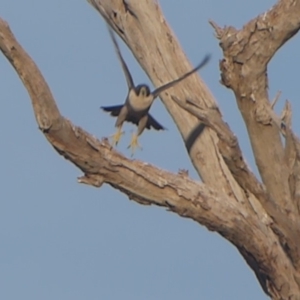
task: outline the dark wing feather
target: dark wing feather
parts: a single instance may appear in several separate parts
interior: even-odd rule
[[[106,112],[110,112],[110,115],[114,117],[120,116],[118,115],[120,114],[122,107],[123,109],[123,105],[117,105],[115,106],[100,107]],[[131,114],[127,114],[125,121],[130,122],[138,126],[139,121],[140,119],[138,115]]]
[[[118,105],[114,106],[111,106],[101,107],[105,112],[109,112],[111,116],[115,117],[119,116],[120,113],[122,108],[123,108],[123,105]],[[139,115],[129,114],[127,114],[125,121],[130,122],[138,126],[139,120],[140,120]]]
[[[152,92],[153,97],[156,98],[161,93],[165,90],[173,86],[186,78],[199,70],[207,64],[211,57],[209,54],[204,57],[204,58],[200,63],[200,64],[193,69],[177,79],[166,84],[156,89]]]
[[[128,89],[133,89],[134,87],[134,83],[132,77],[128,68],[121,54],[117,41],[113,32],[111,28],[108,25],[108,30],[111,38],[113,42],[115,50],[118,56],[120,62],[127,81]]]
[[[124,105],[118,105],[114,106],[110,106],[102,107],[100,108],[102,109],[106,112],[110,112],[110,115],[114,117],[120,116],[119,115],[121,110],[123,106]]]
[[[149,114],[148,115],[148,120],[146,126],[147,129],[151,129],[151,127],[157,130],[164,130],[165,128],[159,123]]]
[[[149,129],[153,128],[157,130],[164,130],[165,128],[159,123],[148,113],[148,118],[145,129]],[[130,122],[138,126],[140,119],[140,118],[132,114],[131,114],[127,116],[126,121]]]
[[[123,106],[124,105],[117,105],[115,106],[111,106],[101,107],[105,112],[109,112],[111,116],[115,117],[119,116],[121,110]],[[157,130],[164,130],[165,128],[159,123],[148,113],[148,120],[146,126],[147,129],[149,129],[153,128]],[[128,114],[125,121],[130,122],[138,126],[140,119],[139,115],[129,114]]]
[[[126,121],[129,122],[130,122],[136,125],[137,127],[138,125],[138,124],[140,120],[141,119],[137,116],[133,114],[128,114],[126,118]]]

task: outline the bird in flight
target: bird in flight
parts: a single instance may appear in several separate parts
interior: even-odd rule
[[[133,133],[129,148],[131,148],[132,154],[134,154],[136,148],[141,148],[138,142],[138,136],[141,135],[145,128],[149,129],[153,128],[157,130],[164,130],[165,128],[150,115],[149,110],[154,100],[164,91],[170,88],[204,67],[210,59],[210,55],[206,55],[199,65],[190,71],[175,80],[174,80],[159,87],[151,92],[149,86],[145,84],[142,84],[135,86],[129,70],[122,56],[115,36],[111,28],[108,28],[110,36],[113,42],[114,46],[116,52],[126,78],[128,89],[128,94],[124,104],[112,106],[102,106],[101,108],[105,111],[110,113],[110,115],[117,118],[115,125],[117,128],[117,132],[112,137],[112,142],[113,146],[117,145],[122,135],[122,126],[125,121],[135,124],[138,128],[136,133]]]

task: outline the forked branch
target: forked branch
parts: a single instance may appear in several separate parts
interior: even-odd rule
[[[230,27],[220,28],[216,23],[210,22],[216,31],[216,36],[220,41],[220,45],[224,53],[224,59],[220,62],[222,83],[227,87],[232,89],[236,97],[237,103],[246,125],[257,165],[270,200],[272,204],[264,205],[265,210],[274,219],[274,231],[278,234],[281,243],[285,248],[295,267],[300,271],[300,238],[300,226],[297,194],[299,183],[299,170],[295,139],[289,125],[287,130],[286,147],[282,143],[281,136],[283,124],[273,111],[273,104],[269,101],[268,89],[267,65],[276,52],[283,44],[297,33],[300,27],[300,0],[294,0],[288,1],[282,0],[265,13],[250,21],[240,30]]]
[[[111,148],[106,140],[100,141],[61,116],[49,88],[35,64],[18,43],[5,22],[0,21],[0,49],[11,63],[21,78],[30,95],[37,121],[46,138],[58,152],[82,170],[85,175],[79,178],[79,182],[97,186],[107,183],[126,194],[131,199],[142,204],[163,206],[180,215],[194,220],[210,229],[218,232],[236,246],[256,274],[264,290],[275,299],[287,299],[297,294],[299,290],[298,278],[294,263],[286,253],[286,247],[278,242],[278,236],[282,236],[293,251],[298,247],[285,237],[292,237],[290,224],[285,218],[282,227],[278,226],[281,231],[277,232],[270,217],[277,221],[267,208],[261,206],[264,202],[274,204],[273,199],[250,171],[243,159],[236,139],[224,122],[213,98],[208,90],[198,77],[194,75],[179,87],[175,87],[162,95],[163,102],[173,117],[184,139],[191,158],[198,172],[206,184],[201,184],[190,179],[183,174],[174,174],[164,171],[142,162],[129,160]],[[176,78],[190,69],[190,65],[180,47],[166,23],[158,6],[154,1],[131,0],[129,5],[120,0],[89,0],[92,4],[112,26],[128,45],[153,82],[157,86]],[[200,110],[199,115],[181,106],[189,98]]]

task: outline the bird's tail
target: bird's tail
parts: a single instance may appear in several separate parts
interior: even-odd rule
[[[114,117],[120,116],[119,115],[121,110],[123,106],[124,105],[117,105],[115,106],[107,106],[103,107],[102,105],[101,109],[102,109],[106,112],[110,112],[110,115]]]

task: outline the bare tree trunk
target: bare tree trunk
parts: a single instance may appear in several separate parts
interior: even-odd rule
[[[85,173],[78,181],[99,187],[106,183],[121,191],[131,199],[146,205],[152,204],[165,207],[181,216],[190,218],[211,230],[216,231],[236,246],[256,275],[264,291],[273,299],[300,299],[300,241],[299,237],[300,187],[300,142],[291,129],[291,107],[287,101],[283,117],[277,116],[269,99],[267,89],[267,64],[278,49],[300,29],[300,1],[282,0],[268,11],[246,24],[242,30],[237,30],[232,27],[220,28],[211,21],[225,56],[220,64],[223,84],[234,91],[238,105],[247,127],[256,162],[263,182],[259,181],[250,170],[243,158],[237,139],[223,119],[216,102],[208,89],[197,75],[193,75],[184,82],[163,93],[161,99],[177,125],[186,146],[188,154],[203,183],[192,181],[185,173],[173,174],[142,162],[129,160],[111,148],[106,139],[100,141],[62,116],[59,111],[49,88],[38,68],[14,37],[5,21],[0,20],[0,48],[17,72],[30,95],[39,128],[57,152],[79,167]],[[163,16],[158,4],[152,0],[131,0],[130,4],[120,0],[88,0],[113,28],[128,46],[155,86],[168,82],[189,70],[191,66]],[[281,141],[281,134],[285,139],[285,145]]]

